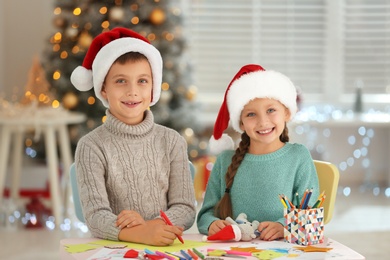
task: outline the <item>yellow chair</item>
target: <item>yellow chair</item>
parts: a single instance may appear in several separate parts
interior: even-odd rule
[[[339,180],[339,172],[336,166],[331,163],[317,160],[313,160],[316,168],[319,181],[320,192],[325,191],[326,198],[323,204],[324,210],[324,224],[327,224],[332,218],[337,191]]]

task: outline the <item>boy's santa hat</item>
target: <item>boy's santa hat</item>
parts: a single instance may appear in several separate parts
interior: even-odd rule
[[[267,71],[259,65],[254,64],[250,64],[242,67],[229,84],[225,94],[224,99],[218,114],[214,127],[213,135],[210,140],[209,147],[211,153],[217,154],[225,150],[234,149],[234,143],[231,137],[222,133],[228,128],[230,118],[234,130],[240,133],[244,132],[240,128],[240,120],[241,112],[246,104],[250,101],[257,98],[268,98],[278,100],[288,108],[291,114],[290,119],[294,116],[297,111],[297,103],[296,105],[297,93],[296,88],[289,78],[279,72],[273,71]]]
[[[230,226],[226,226],[218,232],[213,235],[209,236],[205,236],[201,239],[205,242],[208,241],[229,241],[231,240],[236,241],[240,241],[241,237],[241,232],[240,228],[236,225],[228,225]]]
[[[133,31],[126,28],[118,27],[106,32],[104,32],[97,36],[92,42],[87,52],[82,65],[77,67],[72,73],[70,78],[73,85],[80,91],[87,91],[93,88],[96,96],[103,102],[104,106],[109,107],[108,103],[101,94],[102,85],[108,72],[115,60],[124,54],[130,52],[138,52],[144,55],[148,60],[151,66],[153,82],[152,99],[150,106],[154,105],[159,99],[161,91],[162,75],[162,58],[160,52],[143,36]]]

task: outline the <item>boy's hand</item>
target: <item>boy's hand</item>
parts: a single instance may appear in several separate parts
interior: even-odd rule
[[[231,225],[231,223],[225,220],[217,220],[213,222],[212,223],[209,228],[208,233],[209,236],[213,235],[218,232],[225,227]]]
[[[266,222],[261,222],[259,226],[258,227],[258,231],[261,232],[259,239],[267,241],[276,240],[283,237],[284,235],[284,229],[283,225],[277,222],[276,222],[264,221]]]
[[[161,219],[146,220],[144,224],[137,225],[130,228],[124,228],[120,230],[118,238],[119,240],[124,241],[137,243],[156,246],[164,246],[171,245],[178,236],[182,236],[184,229],[181,227],[168,225]]]
[[[138,225],[141,225],[146,223],[144,219],[142,217],[138,212],[130,210],[124,210],[120,212],[120,213],[117,217],[116,226],[122,229],[127,227],[128,228],[134,227]]]
[[[155,219],[146,222],[146,224],[142,226],[143,228],[142,237],[143,243],[150,245],[159,246],[165,246],[173,244],[175,239],[179,236],[183,235],[184,228],[177,226],[171,226],[166,224],[163,220],[159,219]]]

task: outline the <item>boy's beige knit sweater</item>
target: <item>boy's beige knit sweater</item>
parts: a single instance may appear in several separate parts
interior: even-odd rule
[[[159,211],[163,210],[174,224],[189,229],[192,225],[196,216],[194,190],[189,168],[187,152],[187,145],[183,137],[173,130],[154,123],[153,112],[146,110],[144,122],[133,126],[127,125],[116,118],[107,110],[107,118],[104,124],[98,127],[80,139],[78,143],[75,156],[77,176],[81,202],[87,225],[93,236],[104,239],[118,240],[119,229],[115,225],[117,215],[123,210],[133,210],[138,212],[146,221],[159,217]]]

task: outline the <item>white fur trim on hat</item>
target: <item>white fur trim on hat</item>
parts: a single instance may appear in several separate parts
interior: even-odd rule
[[[258,98],[268,98],[278,100],[288,108],[291,114],[290,119],[297,113],[297,106],[296,101],[297,95],[296,88],[289,78],[279,72],[273,71],[257,71],[245,74],[231,84],[229,92],[227,94],[227,104],[233,129],[240,133],[244,132],[240,128],[240,121],[241,113],[245,105],[251,100]]]
[[[225,150],[230,150],[234,149],[234,143],[231,137],[227,134],[222,134],[222,135],[217,141],[212,135],[209,141],[209,149],[210,153],[216,155],[220,153]]]

